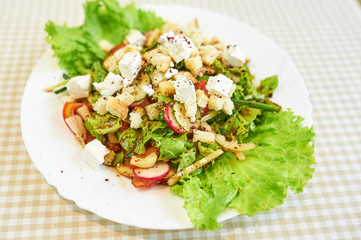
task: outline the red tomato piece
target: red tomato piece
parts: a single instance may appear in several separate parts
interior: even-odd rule
[[[124,121],[122,121],[122,125],[119,130],[121,133],[128,129],[130,126],[130,124],[128,122]]]
[[[115,152],[119,151],[121,149],[121,145],[118,143],[108,143],[106,146],[106,147]]]
[[[146,180],[135,177],[132,178],[132,183],[135,188],[146,189],[147,189],[151,188],[159,183],[159,180]]]

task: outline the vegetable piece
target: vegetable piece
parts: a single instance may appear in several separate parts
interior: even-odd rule
[[[276,75],[269,77],[261,81],[261,82],[257,88],[257,91],[263,94],[267,97],[272,97],[272,95],[275,89],[277,88],[278,84],[278,76]]]
[[[132,169],[131,169],[127,166],[126,166],[123,164],[119,164],[115,166],[116,170],[122,175],[129,177],[134,177],[134,173],[133,173]]]
[[[161,181],[157,179],[155,180],[142,179],[137,177],[133,177],[132,179],[132,183],[135,188],[143,189],[147,189],[151,188],[156,185]]]
[[[88,106],[84,104],[84,105],[76,109],[76,113],[81,117],[83,121],[86,121],[88,117],[92,116],[91,115],[88,107],[86,107]]]
[[[165,107],[163,112],[164,116],[164,119],[169,128],[176,132],[177,133],[186,133],[186,132],[178,123],[175,119],[173,113],[172,106],[174,103],[175,102],[171,102]]]
[[[134,154],[131,158],[130,164],[140,168],[149,168],[154,166],[158,158],[156,153],[154,152],[144,157],[139,157],[135,155]]]
[[[281,108],[280,106],[276,106],[263,103],[252,101],[242,100],[236,99],[232,99],[232,100],[236,107],[238,105],[245,106],[253,108],[264,109],[262,110],[274,111],[278,112],[282,109]]]
[[[157,162],[153,167],[149,168],[134,168],[133,171],[134,175],[138,178],[148,180],[156,180],[160,179],[164,177],[169,173],[170,169],[169,164],[161,161],[159,162]]]
[[[234,152],[241,152],[250,150],[254,148],[255,146],[256,145],[252,142],[245,143],[239,144],[238,145],[237,140],[233,139],[231,142],[227,141],[226,140],[224,136],[220,134],[215,134],[215,138],[216,142],[222,146],[225,150],[228,150]]]
[[[87,131],[82,120],[80,116],[76,115],[73,115],[73,116],[66,118],[65,121],[68,126],[73,132],[76,136],[76,139],[80,141],[80,142],[83,147],[85,146],[85,142],[87,138]]]
[[[63,107],[63,117],[64,121],[68,118],[75,115],[75,111],[79,108],[83,106],[85,104],[78,102],[66,102]],[[66,123],[68,127],[69,127],[67,123]]]
[[[182,127],[185,132],[190,132],[191,130],[192,125],[189,118],[186,115],[186,111],[184,106],[185,105],[177,102],[175,102],[172,107],[172,110],[174,118],[178,124],[178,125]]]
[[[145,96],[144,98],[138,101],[133,102],[133,103],[128,106],[129,107],[133,108],[139,106],[145,102],[146,98]]]
[[[145,91],[144,91],[142,87],[150,84],[151,81],[149,75],[144,72],[141,72],[139,77],[133,82],[134,92],[130,93],[134,96],[135,100],[135,102],[138,102],[145,99],[147,95]],[[139,103],[138,105],[140,105]]]
[[[178,182],[184,174],[184,173],[188,173],[189,174],[213,160],[220,156],[224,152],[222,149],[218,149],[218,150],[208,155],[200,160],[189,166],[183,170],[173,175],[168,181],[168,185],[171,186],[172,186]]]
[[[126,44],[125,43],[121,43],[115,46],[108,52],[108,56],[111,56],[112,55],[117,51],[122,48],[126,46]]]
[[[217,111],[212,111],[210,112],[206,115],[201,118],[201,122],[204,122],[209,120],[213,118],[218,115],[219,112]]]

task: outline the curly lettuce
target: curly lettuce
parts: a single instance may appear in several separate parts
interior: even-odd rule
[[[221,226],[217,221],[218,217],[227,207],[235,209],[241,214],[251,216],[262,211],[267,211],[276,206],[282,204],[287,195],[288,188],[297,193],[301,193],[314,171],[313,164],[315,164],[314,151],[314,131],[302,125],[302,118],[289,111],[283,111],[278,113],[264,112],[262,118],[262,124],[258,126],[256,130],[249,133],[246,141],[255,143],[257,147],[245,153],[246,161],[238,161],[232,153],[227,152],[222,155],[205,171],[198,175],[192,176],[184,176],[178,185],[172,186],[172,191],[185,198],[184,206],[187,210],[190,218],[197,229],[215,230]]]
[[[85,19],[83,25],[76,27],[68,27],[66,24],[62,25],[58,25],[51,21],[46,24],[45,31],[48,33],[47,40],[52,46],[54,52],[54,56],[58,59],[58,65],[66,70],[70,77],[88,73],[94,61],[103,60],[107,55],[106,51],[101,50],[98,44],[102,39],[107,40],[113,44],[118,44],[122,42],[131,29],[136,29],[144,33],[149,30],[161,27],[164,23],[161,17],[156,16],[154,12],[137,9],[134,3],[129,4],[122,8],[116,0],[95,0],[86,2],[83,6],[84,7]]]

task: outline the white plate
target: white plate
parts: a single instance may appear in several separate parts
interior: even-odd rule
[[[57,95],[43,92],[44,88],[59,82],[62,72],[57,65],[57,61],[52,58],[52,53],[49,49],[42,57],[34,69],[28,80],[23,96],[21,108],[21,125],[24,141],[29,154],[35,165],[43,175],[49,184],[55,187],[61,196],[67,199],[72,200],[81,208],[88,210],[102,217],[119,223],[152,229],[183,229],[193,227],[183,206],[183,199],[171,194],[168,187],[160,186],[145,191],[135,189],[127,178],[117,176],[115,172],[103,165],[99,171],[93,170],[81,161],[81,148],[64,123],[62,117],[62,104]],[[145,7],[153,9],[162,17],[180,23],[186,23],[196,17],[203,33],[208,36],[217,36],[222,39],[236,43],[242,48],[251,59],[250,68],[258,80],[275,74],[279,75],[279,86],[274,94],[273,100],[286,108],[291,108],[306,119],[305,124],[311,126],[311,115],[312,107],[308,99],[308,94],[301,76],[289,57],[271,40],[256,30],[243,23],[223,15],[207,10],[174,5],[154,5]],[[227,211],[218,218],[221,221],[237,215],[235,211]]]

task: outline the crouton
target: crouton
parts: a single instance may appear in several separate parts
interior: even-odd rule
[[[93,108],[98,114],[103,115],[107,112],[106,105],[107,107],[107,98],[105,97],[101,97],[103,98],[99,98],[92,106]]]
[[[132,112],[132,113],[136,113],[140,114],[141,117],[145,116],[146,112],[144,108],[139,106],[138,106],[134,108]]]
[[[193,73],[197,72],[198,71],[202,68],[203,64],[202,63],[202,59],[198,54],[197,56],[189,58],[189,59],[184,60],[186,68]]]
[[[126,91],[123,91],[123,93],[116,96],[116,98],[123,102],[126,106],[128,106],[132,104],[135,100],[135,97],[133,95]]]
[[[207,106],[209,99],[206,93],[202,90],[198,89],[196,92],[197,101],[197,105],[202,108],[205,108]]]
[[[151,64],[155,66],[156,68],[162,72],[166,72],[169,67],[170,67],[172,60],[173,59],[169,56],[165,55],[161,53],[156,53],[150,60]]]
[[[115,56],[114,55],[110,55],[112,56],[108,56],[103,62],[103,65],[104,69],[108,71],[108,72],[112,72],[116,70],[118,67],[117,60]]]
[[[226,114],[231,116],[232,114],[233,108],[234,110],[234,105],[233,101],[229,98],[226,98],[226,99],[223,105],[222,109],[225,114],[226,112]]]
[[[167,80],[164,73],[156,69],[150,74],[152,82],[152,83],[154,86],[158,86],[160,82],[162,82],[166,80]]]
[[[153,29],[155,30],[151,30],[145,33],[145,37],[146,37],[144,44],[147,47],[154,45],[157,41],[160,36],[161,36],[162,32],[158,29]]]
[[[111,96],[110,98],[109,96],[106,106],[106,110],[110,112],[112,114],[124,120],[125,119],[127,118],[128,112],[129,110],[126,104],[117,98]]]
[[[191,122],[195,122],[196,118],[195,118],[197,111],[197,105],[195,101],[186,101],[184,105],[185,105],[186,115],[188,117],[189,117]]]
[[[193,142],[198,142],[198,141],[206,143],[214,143],[215,141],[215,137],[214,133],[203,131],[195,129],[193,131]]]
[[[108,148],[109,153],[108,154],[104,156],[104,160],[103,164],[108,166],[112,166],[112,163],[116,155],[117,154],[113,151],[109,149]]]
[[[208,45],[209,46],[204,46],[200,47],[200,55],[204,64],[209,66],[212,65],[217,58],[219,54],[219,52],[214,46]]]
[[[209,110],[213,110],[217,111],[222,110],[223,106],[225,102],[226,98],[224,98],[221,96],[215,95],[211,95],[208,102],[208,106]]]
[[[161,31],[162,33],[163,34],[171,30],[176,34],[180,31],[180,29],[177,23],[170,22],[166,22],[162,27]]]
[[[167,80],[169,81],[164,81],[160,83],[159,82],[159,87],[158,89],[160,94],[164,96],[169,96],[173,94],[175,94],[175,89],[173,85],[171,80]]]
[[[190,72],[186,71],[179,71],[178,73],[174,75],[174,78],[177,82],[178,78],[180,81],[180,79],[184,79],[184,81],[186,81],[191,80],[193,83],[194,84],[198,82]]]
[[[145,108],[145,110],[150,121],[151,120],[157,120],[159,117],[160,110],[158,106],[158,103],[152,103],[154,104],[147,105]]]

